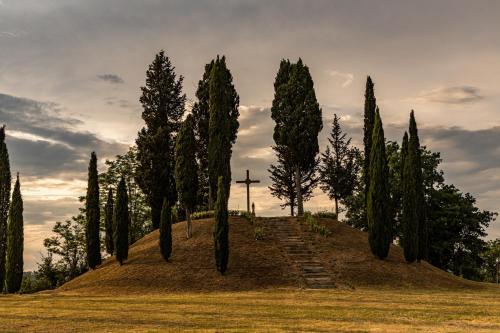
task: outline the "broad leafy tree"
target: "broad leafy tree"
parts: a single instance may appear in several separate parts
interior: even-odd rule
[[[6,273],[5,282],[5,288],[8,293],[13,293],[20,290],[23,274],[23,261],[24,239],[23,205],[23,203],[20,187],[19,175],[18,173],[12,196],[12,201],[10,207],[8,224],[7,237]]]
[[[176,149],[176,161],[175,172],[178,195],[180,205],[185,208],[186,212],[187,226],[187,239],[192,236],[191,212],[195,209],[198,197],[198,168],[196,160],[196,143],[193,128],[193,118],[190,114],[182,125],[177,138]]]
[[[99,174],[100,194],[100,198],[105,198],[108,194],[109,188],[116,192],[116,188],[122,176],[125,179],[128,195],[130,223],[129,228],[129,243],[132,244],[144,236],[152,230],[151,219],[151,210],[148,204],[147,198],[139,187],[135,179],[139,168],[139,164],[137,160],[137,149],[134,145],[124,154],[118,155],[112,160],[106,160],[107,171]],[[102,209],[102,216],[106,217],[105,208],[105,202],[103,202]],[[105,220],[101,221],[105,230]]]
[[[86,233],[87,255],[87,260],[89,267],[93,269],[101,264],[100,231],[100,218],[99,195],[98,175],[97,166],[97,158],[95,152],[92,152],[89,164],[88,173],[88,182],[86,198],[85,202],[86,206],[85,210],[86,214]]]
[[[137,183],[145,195],[151,208],[153,229],[159,228],[163,198],[167,198],[172,206],[177,200],[177,194],[175,189],[174,168],[175,163],[174,156],[174,150],[175,138],[184,114],[186,97],[182,92],[183,76],[177,77],[174,68],[164,51],[159,51],[146,73],[146,85],[142,88],[142,94],[140,101],[143,107],[142,118],[145,122],[145,126],[139,132],[136,140],[137,148],[137,158],[139,165],[136,176]]]
[[[229,199],[231,179],[231,168],[230,163],[232,152],[232,146],[235,142],[239,125],[238,121],[239,113],[238,109],[239,103],[239,97],[234,87],[232,75],[226,65],[225,56],[221,58],[217,57],[212,66],[209,85],[209,136],[208,151],[209,173],[210,198],[213,199],[218,191],[217,185],[219,176],[223,177],[224,192]]]
[[[322,112],[316,99],[313,81],[307,66],[299,59],[297,63],[293,64],[288,60],[282,60],[274,83],[275,93],[271,111],[272,118],[275,122],[273,138],[277,146],[286,146],[293,166],[296,191],[298,216],[303,215],[303,191],[301,187],[301,176],[302,170],[308,170],[314,168],[316,163],[316,157],[319,152],[318,135],[322,128]]]
[[[11,174],[8,150],[5,141],[5,125],[0,128],[0,293],[2,290],[4,285],[5,275],[5,264],[7,245],[7,233],[8,215],[10,202],[11,186]]]

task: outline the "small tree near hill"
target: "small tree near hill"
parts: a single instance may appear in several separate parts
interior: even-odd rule
[[[217,270],[222,274],[226,271],[229,257],[229,241],[228,237],[229,233],[227,199],[225,193],[223,178],[221,175],[218,180],[218,186],[217,199],[215,207],[215,222],[213,236],[214,234],[214,247]]]
[[[113,220],[114,238],[114,246],[115,256],[118,262],[122,265],[124,261],[128,258],[128,250],[129,244],[128,240],[129,234],[128,228],[129,228],[128,195],[124,178],[122,178],[119,184],[117,189],[116,200],[116,204],[114,208]]]

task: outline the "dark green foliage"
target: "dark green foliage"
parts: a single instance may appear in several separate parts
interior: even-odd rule
[[[444,270],[449,271],[456,275],[469,279],[480,279],[483,262],[482,254],[486,244],[483,238],[486,236],[486,229],[491,221],[495,220],[496,214],[488,211],[482,211],[476,207],[476,199],[468,193],[461,193],[455,186],[443,184],[436,189],[432,190],[427,211],[429,224],[429,254],[428,259],[430,263]]]
[[[379,111],[377,109],[373,131],[372,144],[370,154],[370,184],[367,201],[367,214],[369,238],[370,247],[373,254],[382,260],[388,256],[390,245],[392,241],[392,226],[391,215],[389,177],[387,160],[386,158],[384,133]]]
[[[107,168],[106,172],[99,173],[100,197],[103,198],[107,197],[109,188],[115,190],[121,178],[124,177],[128,191],[129,211],[130,220],[129,231],[129,244],[132,244],[147,234],[152,231],[151,218],[151,211],[146,197],[138,185],[135,179],[139,168],[139,164],[137,160],[137,147],[133,146],[123,155],[116,155],[115,160],[105,160]],[[101,223],[105,229],[105,202],[102,202],[101,207],[102,214]]]
[[[239,97],[234,87],[232,75],[226,66],[225,57],[220,58],[218,56],[212,67],[209,85],[209,140],[208,149],[209,171],[210,197],[214,199],[217,189],[218,179],[221,175],[224,180],[224,189],[229,199],[231,177],[231,168],[230,163],[232,152],[232,145],[235,141],[239,125],[238,121],[239,113],[238,109],[239,103]]]
[[[406,261],[410,263],[418,259],[419,260],[426,257],[427,247],[427,230],[424,212],[425,208],[422,173],[421,154],[417,128],[413,111],[410,116],[410,125],[409,129],[410,135],[406,156],[403,150],[402,154],[404,162],[402,181],[403,187],[402,206],[402,229],[401,242],[403,246]]]
[[[294,210],[297,205],[297,201],[295,181],[294,168],[288,153],[287,152],[287,146],[274,146],[273,149],[276,152],[277,160],[276,164],[272,164],[268,170],[272,183],[269,187],[271,194],[281,200],[284,200],[284,203],[280,205],[283,210],[289,205],[291,216],[294,216]],[[317,166],[320,160],[316,158],[315,166],[301,171],[301,188],[303,201],[307,201],[312,197],[312,193],[319,181],[319,178],[316,174]]]
[[[161,210],[160,234],[159,242],[160,244],[160,249],[162,257],[168,262],[172,252],[172,210],[166,198],[163,203],[162,212]]]
[[[23,274],[23,259],[24,241],[23,202],[20,189],[19,174],[17,178],[12,196],[12,201],[10,206],[7,235],[6,273],[5,278],[5,288],[8,293],[13,293],[19,291],[21,286]]]
[[[114,207],[113,192],[111,187],[108,192],[107,201],[105,207],[105,243],[106,251],[109,255],[113,255],[114,251],[113,228],[113,215]]]
[[[392,234],[394,239],[399,237],[400,222],[401,214],[402,187],[401,178],[402,167],[401,160],[402,155],[400,150],[401,150],[398,143],[393,141],[388,141],[386,144],[386,154],[388,163],[390,192],[391,202],[391,219],[393,222],[393,230]]]
[[[376,100],[374,92],[374,85],[370,76],[367,77],[365,92],[364,119],[364,135],[363,139],[364,147],[364,160],[363,173],[364,177],[365,199],[369,198],[367,196],[370,184],[370,159],[372,143],[372,135],[374,126],[376,109]]]
[[[11,189],[11,177],[9,157],[8,150],[5,141],[5,125],[0,128],[0,293],[3,289],[5,277],[5,272],[7,241],[7,228],[10,199]]]
[[[84,214],[84,209],[81,208],[79,214],[63,222],[57,222],[51,231],[56,235],[44,239],[44,246],[47,251],[47,257],[42,257],[42,262],[39,266],[39,273],[51,281],[53,287],[58,286],[82,274],[87,270],[86,245],[85,226],[86,228],[86,218]],[[57,257],[57,261],[53,260]]]
[[[177,200],[177,193],[175,189],[174,168],[175,163],[174,154],[175,138],[184,114],[186,97],[182,92],[183,77],[181,76],[177,79],[173,66],[163,51],[159,51],[146,73],[146,86],[142,87],[142,94],[140,101],[143,107],[142,117],[145,122],[146,126],[141,129],[136,140],[138,150],[137,157],[139,164],[136,176],[137,183],[145,195],[151,208],[152,223],[154,230],[159,227],[163,198],[167,198],[172,206]]]
[[[100,218],[99,195],[98,175],[97,168],[97,158],[95,152],[92,152],[88,170],[88,184],[86,198],[85,203],[86,201],[86,233],[87,255],[87,260],[89,267],[93,269],[101,264],[100,239]]]
[[[113,231],[114,249],[116,260],[122,265],[124,261],[128,258],[128,253],[129,243],[128,239],[129,231],[129,220],[128,199],[128,195],[125,181],[123,177],[119,183],[117,189],[116,198],[113,215]]]
[[[481,256],[484,262],[483,267],[483,278],[485,281],[499,283],[500,281],[500,238],[493,240],[489,240],[486,244],[485,249]]]
[[[190,114],[182,125],[177,138],[176,147],[176,158],[175,173],[176,183],[180,205],[184,207],[186,211],[187,227],[187,237],[190,238],[192,233],[191,218],[191,213],[196,207],[198,196],[198,169],[196,159],[196,143],[193,128],[193,118]]]
[[[199,164],[199,182],[198,205],[202,211],[209,208],[209,188],[208,153],[209,131],[209,87],[211,71],[214,64],[214,59],[210,63],[205,65],[205,70],[202,78],[198,83],[196,94],[198,101],[194,103],[192,110],[196,140],[196,145],[197,149],[196,153]]]
[[[229,257],[229,233],[228,214],[227,201],[223,179],[221,175],[218,181],[218,185],[217,200],[215,206],[215,222],[213,236],[214,234],[214,247],[217,270],[222,274],[226,271]]]
[[[321,187],[325,193],[328,193],[330,199],[335,201],[335,212],[337,217],[339,214],[339,201],[344,199],[351,195],[354,191],[359,170],[356,161],[356,148],[350,147],[351,138],[347,139],[347,135],[342,130],[339,121],[339,119],[335,113],[331,133],[328,139],[330,144],[327,148],[325,153],[322,154],[320,170]]]
[[[272,118],[275,122],[273,138],[277,146],[282,146],[286,147],[294,169],[298,214],[299,216],[303,214],[303,198],[301,184],[301,173],[305,170],[313,169],[317,162],[316,157],[319,151],[318,134],[322,128],[322,112],[316,99],[313,81],[307,66],[306,67],[300,58],[296,64],[291,64],[289,60],[282,60],[274,83],[275,93],[271,113]]]

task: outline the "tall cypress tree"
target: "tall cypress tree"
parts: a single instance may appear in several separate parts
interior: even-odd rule
[[[209,87],[211,71],[214,64],[214,59],[211,62],[205,65],[205,70],[202,78],[198,83],[198,87],[196,93],[197,100],[194,104],[192,110],[197,151],[196,152],[197,158],[199,162],[199,176],[198,205],[204,209],[209,209],[209,207],[213,206],[213,198],[210,198],[209,187],[208,151],[209,133]]]
[[[139,166],[136,178],[137,183],[146,196],[151,209],[153,229],[159,228],[163,198],[167,198],[172,206],[177,200],[177,194],[175,189],[174,168],[175,163],[174,150],[175,138],[184,114],[186,97],[182,92],[183,76],[177,78],[174,67],[163,51],[159,51],[146,73],[146,85],[142,88],[142,94],[140,98],[143,108],[142,117],[146,125],[138,134],[136,141],[138,150],[137,157]]]
[[[426,213],[426,206],[424,192],[423,167],[422,163],[421,150],[417,126],[413,109],[410,115],[410,142],[413,136],[413,144],[416,148],[416,162],[414,167],[415,169],[416,180],[417,188],[416,186],[417,202],[417,210],[419,222],[418,233],[418,246],[417,261],[423,260],[428,258],[428,229]]]
[[[113,215],[114,207],[113,192],[111,188],[109,188],[107,199],[104,209],[105,213],[105,243],[106,251],[109,255],[113,255],[114,251],[113,228]]]
[[[193,128],[193,118],[190,114],[182,125],[177,138],[176,149],[176,167],[175,169],[176,183],[180,205],[184,207],[186,211],[187,227],[187,239],[192,236],[191,212],[195,209],[198,197],[198,171],[196,157],[196,143]]]
[[[312,169],[316,166],[316,157],[319,152],[318,135],[322,128],[322,112],[316,99],[313,81],[308,68],[299,57],[297,64],[291,64],[289,60],[282,60],[275,81],[275,94],[271,111],[271,115],[275,125],[273,137],[276,145],[287,147],[293,166],[296,191],[298,216],[303,215],[303,191],[301,185],[301,172]]]
[[[86,198],[86,234],[87,256],[88,266],[93,269],[101,264],[100,239],[100,217],[99,194],[97,163],[97,158],[95,152],[92,152],[89,164],[88,173],[88,184]]]
[[[5,281],[5,288],[8,293],[13,293],[20,290],[23,274],[23,251],[24,247],[23,214],[23,202],[20,187],[19,175],[18,173],[12,197],[12,202],[10,207],[9,216],[7,238],[6,274]]]
[[[390,188],[388,176],[388,168],[385,147],[385,140],[382,122],[378,108],[375,115],[375,120],[372,139],[372,146],[370,152],[370,184],[367,201],[367,214],[369,238],[369,242],[372,253],[381,259],[385,259],[388,255],[392,238],[392,229],[390,195]]]
[[[160,234],[159,241],[160,245],[160,249],[162,257],[168,262],[170,257],[172,253],[172,209],[167,199],[165,199],[163,203],[161,214],[160,231],[159,229]]]
[[[117,187],[116,200],[113,213],[113,236],[115,257],[121,266],[128,257],[129,239],[129,221],[128,198],[128,194],[126,184],[124,178],[122,177]]]
[[[215,257],[217,269],[223,275],[227,268],[229,256],[229,232],[228,215],[227,200],[223,183],[223,177],[220,175],[218,182],[218,188],[217,199],[215,207],[215,222],[213,236],[214,234],[214,243]]]
[[[231,179],[231,172],[230,163],[232,152],[232,146],[235,142],[239,125],[238,121],[239,113],[238,109],[239,103],[239,97],[234,87],[232,76],[226,65],[225,57],[220,58],[218,56],[212,67],[209,86],[209,139],[208,150],[210,197],[213,198],[218,191],[217,185],[219,176],[223,177],[224,192],[229,199]]]
[[[408,144],[408,152],[404,162],[404,175],[403,173],[404,188],[402,214],[403,231],[401,239],[404,251],[406,261],[410,263],[418,260],[425,259],[427,254],[427,229],[425,215],[425,207],[421,157],[421,153],[417,127],[413,111],[411,111],[409,129],[410,136]]]
[[[363,169],[365,192],[365,201],[368,197],[368,193],[370,185],[370,159],[372,143],[372,136],[374,125],[376,109],[376,100],[374,92],[374,85],[370,76],[367,77],[365,92],[364,119],[364,136],[363,140],[364,146],[364,156],[365,156]]]
[[[3,289],[5,278],[5,272],[7,241],[7,227],[11,189],[11,174],[8,150],[5,141],[5,125],[0,128],[0,294]]]

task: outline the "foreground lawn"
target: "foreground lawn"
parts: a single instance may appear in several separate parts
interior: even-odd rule
[[[262,292],[218,293],[182,293],[167,295],[131,297],[97,297],[50,295],[30,295],[0,296],[0,332],[36,331],[45,332],[122,332],[126,331],[139,332],[171,331],[177,332],[182,330],[204,332],[270,332],[297,331],[312,332],[357,331],[399,332],[416,331],[439,332],[500,332],[500,292],[496,289],[476,291],[440,291],[358,290],[352,291],[331,290],[327,291],[306,291],[286,290]]]

